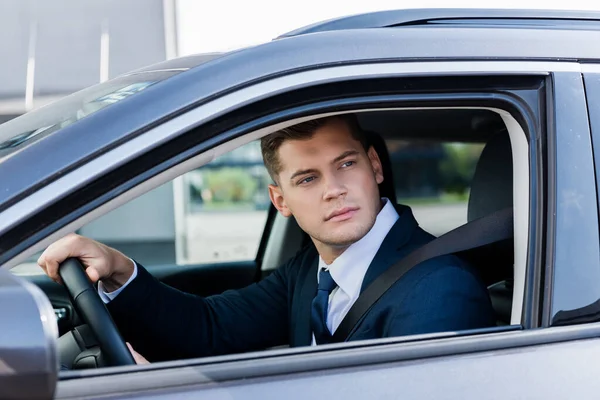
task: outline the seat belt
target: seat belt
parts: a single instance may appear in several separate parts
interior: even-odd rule
[[[412,252],[389,268],[373,281],[359,296],[334,333],[332,342],[342,342],[347,340],[357,325],[384,293],[405,275],[410,269],[423,262],[433,258],[473,249],[511,238],[513,234],[513,208],[511,207],[471,221],[435,239]]]

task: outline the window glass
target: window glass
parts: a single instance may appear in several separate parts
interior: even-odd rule
[[[263,163],[259,142],[255,141],[219,157],[203,167],[185,174],[181,179],[182,201],[176,203],[182,205],[177,218],[178,264],[195,264],[250,260],[255,259],[266,222],[270,202],[267,186],[271,181]]]
[[[397,198],[399,203],[411,206],[415,217],[423,229],[436,236],[443,234],[467,222],[467,209],[470,187],[476,165],[485,144],[475,143],[459,143],[423,141],[386,140],[386,144],[390,155]]]
[[[180,72],[181,71],[165,71],[161,72],[149,72],[123,76],[107,82],[93,86],[68,96],[45,107],[40,108],[0,125],[0,160],[10,155],[34,141],[66,127],[102,109],[112,105]]]
[[[162,265],[210,264],[214,263],[255,260],[266,222],[270,202],[267,189],[270,179],[262,160],[259,141],[255,141],[222,156],[201,168],[194,170],[135,199],[83,226],[78,233],[115,248],[147,267]],[[36,264],[38,254],[21,265],[11,269],[15,273],[22,275],[41,274],[42,270]]]

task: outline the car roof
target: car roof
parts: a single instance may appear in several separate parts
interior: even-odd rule
[[[399,60],[420,61],[463,60],[531,60],[592,62],[600,59],[600,29],[548,29],[544,27],[493,27],[444,25],[410,26],[399,28],[366,28],[331,30],[282,38],[260,45],[228,53],[219,54],[207,60],[200,55],[171,60],[148,67],[151,71],[180,68],[185,70],[116,104],[96,112],[25,147],[13,156],[0,160],[0,178],[4,190],[0,191],[0,211],[67,172],[139,134],[150,126],[210,100],[244,87],[284,74],[323,67]]]
[[[413,9],[380,11],[342,17],[316,23],[292,31],[279,36],[279,38],[289,37],[325,31],[396,27],[441,24],[451,24],[461,26],[473,25],[486,26],[511,25],[541,27],[590,26],[600,30],[600,12],[596,11],[550,10],[504,9],[434,9]]]
[[[189,55],[175,58],[150,65],[119,75],[122,76],[159,71],[172,70],[180,70],[184,71],[216,59],[225,55],[227,53],[221,52],[215,52],[211,53],[206,53]]]

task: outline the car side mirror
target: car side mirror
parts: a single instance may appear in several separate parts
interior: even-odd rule
[[[0,331],[0,399],[21,399],[54,398],[58,375],[57,339],[58,331],[54,311],[46,295],[36,286],[12,274],[7,270],[0,268],[0,320],[2,324]]]

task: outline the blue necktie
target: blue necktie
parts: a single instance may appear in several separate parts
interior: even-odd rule
[[[312,302],[311,321],[311,325],[315,339],[317,344],[323,344],[331,342],[332,336],[326,324],[327,319],[327,315],[329,295],[337,286],[329,271],[325,270],[321,270],[319,274],[319,280],[317,293]]]

